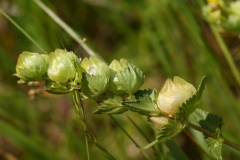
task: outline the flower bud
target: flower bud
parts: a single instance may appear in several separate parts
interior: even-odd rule
[[[112,92],[122,94],[122,93],[126,93],[130,95],[134,94],[137,90],[138,91],[144,82],[144,78],[145,78],[141,70],[138,68],[128,63],[127,60],[123,59],[121,59],[119,60],[121,61],[113,60],[109,66],[109,67],[111,70],[111,74],[109,88],[108,90]]]
[[[98,96],[103,93],[107,90],[109,84],[110,70],[106,64],[97,58],[96,57],[92,57],[88,58],[87,57],[83,59],[81,63],[81,67],[84,71],[83,75],[82,80],[81,86],[82,92],[85,98]]]
[[[175,114],[178,110],[179,107],[184,103],[197,92],[193,85],[187,82],[183,79],[179,77],[175,76],[173,80],[173,82],[170,78],[166,80],[158,96],[158,98],[157,102],[158,106],[161,111],[171,115],[175,115]]]
[[[28,52],[26,52],[26,51],[19,55],[16,67],[16,73],[13,75],[19,77],[20,79],[19,83],[25,83],[29,81],[37,81],[42,80],[45,75],[47,71],[48,65],[48,55],[41,54]]]
[[[164,125],[168,124],[168,121],[169,119],[165,117],[148,117],[148,120],[153,124],[155,128],[159,131],[163,128]]]
[[[70,81],[71,82],[72,82],[76,79],[74,78],[78,78],[78,72],[80,67],[80,63],[78,58],[77,57],[74,53],[70,52],[60,49],[56,49],[55,52],[51,52],[49,56],[49,67],[47,73],[49,78],[53,81],[62,83]]]

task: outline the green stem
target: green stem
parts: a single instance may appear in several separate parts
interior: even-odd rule
[[[43,52],[46,54],[48,54],[48,52],[41,47],[32,37],[19,26],[14,20],[10,17],[0,8],[0,13],[2,13],[15,27],[19,30],[31,41]]]
[[[74,90],[74,95],[73,99],[74,97],[75,106],[75,110],[80,119],[82,123],[84,132],[87,133],[88,129],[87,131],[87,126],[85,120],[84,110],[82,102],[80,98],[80,94],[79,94],[78,90]],[[89,148],[88,143],[88,139],[86,135],[85,138],[86,149],[87,155],[87,159],[90,160]]]
[[[219,139],[219,136],[207,130],[206,130],[203,128],[199,126],[192,124],[192,123],[181,120],[180,121],[185,124],[189,127],[191,128],[199,131],[206,135],[215,139]],[[240,145],[233,142],[223,137],[221,137],[223,141],[223,143],[239,151],[240,151]]]
[[[227,47],[216,27],[215,27],[213,23],[212,25],[210,22],[210,26],[213,33],[223,53],[223,54],[225,57],[232,73],[236,80],[239,86],[240,86],[240,74],[235,64]]]
[[[127,117],[131,122],[134,126],[142,135],[147,141],[149,143],[151,143],[151,141],[148,137],[138,125],[128,116]],[[157,150],[155,146],[153,146],[153,150],[157,153],[155,154],[159,154],[159,157],[160,155]]]
[[[105,148],[98,143],[94,135],[89,129],[87,126],[85,119],[85,117],[84,110],[79,91],[75,89],[74,92],[73,98],[75,106],[75,111],[81,122],[83,126],[83,128],[82,132],[84,132],[85,136],[86,149],[88,160],[90,160],[89,148],[89,144],[87,143],[91,142],[104,153],[107,155],[105,155],[108,159],[112,160],[116,160]]]
[[[82,112],[82,116],[84,123],[84,131],[87,132],[87,127],[86,123],[85,118],[84,110],[82,101],[80,99],[80,103]],[[86,135],[85,138],[86,149],[87,155],[87,159],[90,160],[89,147],[88,143],[88,139]],[[79,92],[78,93],[79,95]]]

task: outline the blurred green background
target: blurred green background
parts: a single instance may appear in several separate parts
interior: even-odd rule
[[[124,58],[143,70],[146,76],[145,82],[142,88],[160,89],[165,79],[176,75],[183,78],[197,87],[202,77],[207,75],[207,81],[200,108],[222,116],[224,120],[223,135],[236,143],[240,143],[240,117],[240,87],[229,68],[228,64],[208,24],[203,18],[201,8],[205,1],[197,0],[183,0],[179,1],[161,0],[133,0],[129,1],[119,0],[41,0],[46,5],[83,38],[88,40],[84,43],[87,45],[109,63],[114,59]],[[78,123],[72,105],[72,95],[54,96],[41,90],[41,84],[35,84],[31,86],[17,84],[17,78],[12,76],[15,71],[15,66],[18,55],[23,51],[43,53],[0,13],[0,159],[13,160],[19,159],[24,160],[38,159],[42,160],[65,159],[70,160],[87,159],[84,137],[76,128],[74,124]],[[58,48],[65,48],[76,53],[79,57],[89,56],[70,36],[33,1],[25,0],[0,0],[0,8],[3,10],[40,44],[48,53]],[[97,105],[93,100],[84,102],[87,123],[95,135],[99,143],[105,147],[115,158],[123,160],[128,159],[145,159],[136,147],[107,115],[92,115]],[[189,130],[175,137],[174,141],[190,159],[209,159],[207,155],[203,150],[207,150],[202,134]],[[148,143],[128,119],[126,115],[130,116],[134,121],[149,137],[153,141],[155,137],[151,125],[146,118],[130,112],[114,117],[138,143],[142,147]],[[238,33],[221,32],[221,35],[230,51],[234,62],[240,71],[240,41]],[[155,158],[152,148],[145,151],[153,159],[174,159],[174,154],[169,145],[163,144],[164,157]],[[223,159],[240,159],[240,153],[224,145],[223,150]],[[101,153],[94,145],[89,144],[91,159],[104,159]],[[39,93],[33,98],[27,94]]]

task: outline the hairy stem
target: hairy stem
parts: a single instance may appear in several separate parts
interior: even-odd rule
[[[219,139],[220,137],[217,135],[201,127],[186,121],[182,120],[180,120],[182,123],[187,124],[185,125],[191,128],[199,131],[206,135],[215,139]],[[223,137],[221,137],[223,141],[223,143],[239,151],[240,151],[240,145],[233,142]]]

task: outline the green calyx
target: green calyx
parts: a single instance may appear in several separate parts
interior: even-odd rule
[[[16,73],[13,75],[18,77],[21,79],[17,82],[20,83],[25,83],[29,81],[36,81],[43,80],[46,75],[47,70],[48,66],[48,59],[49,59],[48,55],[46,55],[35,53],[25,51],[19,56],[16,67]]]
[[[97,58],[95,57],[92,57],[88,58],[84,58],[81,63],[81,67],[84,73],[82,75],[81,87],[82,93],[84,98],[96,97],[107,91],[109,84],[110,70],[106,64]]]
[[[109,88],[108,90],[114,93],[120,94],[127,93],[128,95],[132,95],[136,92],[137,92],[144,82],[144,79],[145,77],[142,71],[138,68],[127,62],[127,60],[123,59],[119,60],[121,61],[114,60],[109,66],[109,67],[111,70],[111,74]]]
[[[76,81],[76,83],[81,81],[81,74],[80,66],[80,62],[76,55],[74,53],[66,51],[67,50],[57,49],[56,48],[55,52],[51,52],[49,56],[49,67],[47,73],[49,78],[53,81],[61,83],[69,82],[73,82]]]

